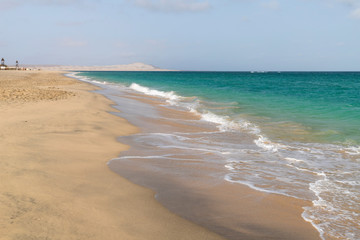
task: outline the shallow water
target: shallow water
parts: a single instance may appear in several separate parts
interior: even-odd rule
[[[311,222],[320,233],[323,239],[360,239],[360,178],[358,174],[360,158],[359,134],[360,118],[360,73],[188,73],[85,72],[76,76],[105,87],[104,94],[117,103],[123,117],[141,128],[142,133],[120,139],[139,151],[124,152],[116,161],[152,160],[148,167],[153,171],[170,172],[181,176],[181,167],[167,168],[156,162],[163,159],[176,165],[197,170],[196,165],[205,163],[216,169],[208,180],[224,179],[229,182],[243,184],[260,191],[274,193],[312,201],[314,206],[304,207],[303,218]],[[176,110],[179,114],[159,114],[159,107],[164,112],[168,109]]]

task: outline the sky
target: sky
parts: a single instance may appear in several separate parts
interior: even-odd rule
[[[360,71],[360,0],[0,0],[0,57],[5,58],[7,65],[13,65],[17,59],[21,64],[84,65],[113,65],[140,62],[167,69],[219,71]]]

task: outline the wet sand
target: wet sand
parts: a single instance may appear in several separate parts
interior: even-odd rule
[[[182,160],[173,160],[161,158],[121,158],[111,161],[109,165],[112,170],[138,184],[154,190],[157,194],[157,199],[165,206],[176,214],[207,228],[229,239],[235,240],[240,239],[320,239],[319,234],[313,226],[302,218],[303,207],[311,205],[311,202],[283,196],[256,191],[244,185],[227,182],[222,178],[227,172],[223,164],[215,161],[207,161],[200,157],[186,156],[173,150],[165,153]],[[165,107],[156,98],[150,97],[146,100],[143,95],[135,94],[129,94],[126,98],[148,104],[156,108],[159,115],[157,122],[149,127],[145,128],[145,131],[166,133],[181,132],[201,132],[212,130],[191,125],[191,120],[198,120],[199,116]],[[131,145],[131,150],[122,154],[126,156],[143,156],[146,147],[135,139],[126,137],[119,140]],[[189,119],[188,125],[170,120],[170,118],[178,119]],[[144,117],[144,122],[150,123],[153,119]],[[160,125],[161,130],[155,128]],[[129,121],[134,121],[135,119],[130,118]],[[148,154],[152,155],[151,149]],[[160,154],[155,151],[153,154]]]
[[[107,162],[129,147],[116,141],[116,137],[134,133],[139,130],[131,125],[127,121],[109,113],[116,110],[109,106],[113,103],[101,95],[88,91],[95,90],[95,87],[63,76],[59,73],[49,72],[30,72],[0,71],[0,107],[1,111],[0,124],[0,239],[108,239],[222,239],[221,237],[172,213],[155,200],[153,191],[132,183],[109,170]]]

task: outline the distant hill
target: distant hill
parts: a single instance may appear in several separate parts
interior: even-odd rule
[[[151,65],[143,63],[131,63],[133,64],[120,65],[116,65],[96,66],[81,66],[75,65],[71,66],[57,65],[27,65],[26,67],[37,69],[45,70],[62,71],[170,71],[166,69],[161,69]]]

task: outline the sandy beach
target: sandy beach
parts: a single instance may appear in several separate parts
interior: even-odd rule
[[[360,0],[295,1],[295,5],[279,0],[244,1],[176,0],[122,0],[118,1],[82,0],[0,0],[0,11],[2,20],[0,44],[0,240],[314,240],[360,240],[360,50],[359,46]]]
[[[154,192],[131,183],[110,170],[106,163],[128,147],[116,141],[117,136],[135,133],[137,129],[124,120],[109,113],[116,110],[110,107],[111,102],[101,95],[90,92],[96,87],[63,76],[56,72],[30,72],[0,71],[0,134],[1,138],[0,151],[0,239],[148,239],[223,239],[217,235],[173,214],[154,199]]]

